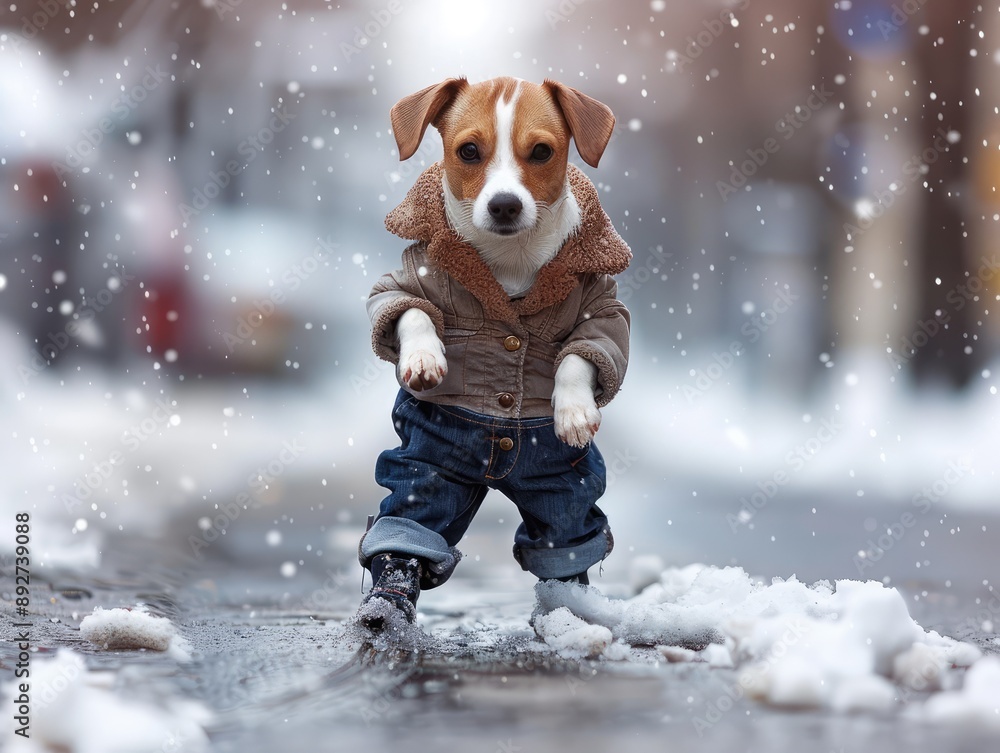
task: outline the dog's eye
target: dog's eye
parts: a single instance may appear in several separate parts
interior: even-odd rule
[[[540,143],[533,148],[531,155],[531,160],[537,162],[545,162],[552,156],[553,152],[552,148],[546,144]]]
[[[480,157],[478,148],[475,144],[470,142],[462,145],[458,150],[458,154],[461,159],[466,162],[475,162],[479,161]]]

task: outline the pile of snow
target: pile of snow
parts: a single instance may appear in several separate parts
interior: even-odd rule
[[[178,634],[174,625],[167,618],[151,616],[142,604],[134,608],[116,608],[108,610],[96,606],[93,613],[81,620],[80,629],[81,637],[88,641],[105,649],[113,650],[122,649],[126,650],[145,649],[167,652],[179,659],[190,659],[189,644]]]
[[[593,624],[575,615],[567,607],[559,607],[550,612],[537,615],[532,622],[538,634],[544,636],[547,643],[563,655],[580,655],[586,657],[600,656],[614,642],[611,630],[601,624]]]
[[[547,581],[536,585],[537,607],[532,619],[537,634],[557,652],[568,657],[604,655],[607,659],[627,656],[620,646],[653,647],[668,661],[704,661],[713,666],[738,667],[741,690],[747,695],[774,705],[829,708],[837,711],[886,710],[896,703],[901,690],[939,690],[959,681],[952,668],[971,666],[981,655],[979,648],[925,630],[911,618],[900,592],[879,582],[837,581],[835,587],[824,580],[809,586],[794,579],[776,579],[770,584],[754,581],[741,568],[693,566],[665,570],[660,578],[631,599],[609,599],[594,588]],[[940,695],[929,709],[946,716],[952,706],[964,705],[966,711],[978,704],[994,713],[1000,692],[1000,669],[989,664],[971,674],[961,695]]]
[[[922,714],[927,721],[960,723],[965,726],[980,725],[1000,731],[1000,659],[990,656],[980,660],[967,671],[962,690],[945,692],[934,695],[923,705]]]
[[[52,660],[33,659],[31,670],[31,715],[30,738],[23,740],[18,750],[39,752],[57,750],[69,753],[134,753],[138,751],[183,751],[194,753],[209,750],[209,741],[204,729],[211,719],[210,711],[200,703],[175,697],[159,695],[155,704],[123,699],[111,689],[116,677],[113,673],[89,671],[80,656],[61,648]],[[16,696],[16,683],[11,682],[3,691],[4,708],[14,705],[7,701]],[[2,739],[11,740],[14,732],[5,728]],[[4,714],[5,724],[9,724],[8,714]]]

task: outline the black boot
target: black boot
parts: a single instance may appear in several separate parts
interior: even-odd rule
[[[363,600],[359,610],[361,623],[371,631],[380,631],[384,627],[386,615],[385,610],[376,608],[372,602],[378,600],[384,606],[388,604],[400,610],[407,622],[412,623],[416,621],[416,610],[415,605],[420,592],[420,580],[423,569],[418,559],[386,553],[377,555],[369,562],[374,585]]]

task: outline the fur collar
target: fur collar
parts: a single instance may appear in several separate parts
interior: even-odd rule
[[[385,221],[388,230],[399,237],[425,243],[428,258],[436,267],[452,276],[481,302],[487,315],[515,326],[521,316],[530,315],[563,301],[579,283],[579,276],[585,274],[617,274],[625,270],[631,258],[629,247],[618,234],[600,204],[597,190],[586,176],[572,164],[568,165],[569,184],[580,207],[582,217],[579,229],[563,245],[557,255],[540,269],[533,285],[524,297],[511,300],[476,250],[460,238],[448,224],[445,213],[442,180],[443,166],[438,161],[421,174],[400,205],[390,212]]]

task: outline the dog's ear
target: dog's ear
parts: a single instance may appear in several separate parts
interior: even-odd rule
[[[590,166],[597,167],[600,159],[611,137],[615,123],[615,118],[611,110],[607,106],[575,89],[553,80],[546,79],[543,85],[549,90],[563,113],[582,159]]]
[[[429,124],[435,123],[444,108],[468,85],[467,80],[463,78],[450,78],[401,99],[391,108],[390,118],[401,161],[407,159],[415,153]]]

